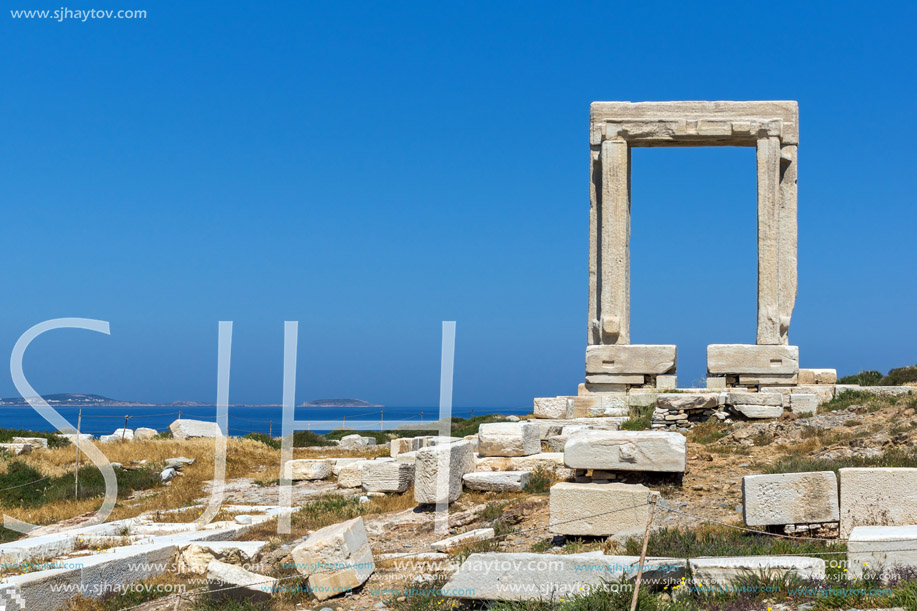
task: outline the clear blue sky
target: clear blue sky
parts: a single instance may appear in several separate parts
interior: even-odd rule
[[[574,393],[584,374],[588,228],[588,110],[591,100],[796,99],[800,104],[799,295],[790,334],[805,367],[836,367],[841,374],[917,363],[915,256],[915,9],[905,3],[723,3],[705,8],[675,2],[195,3],[154,0],[97,1],[68,8],[146,9],[146,20],[51,21],[0,18],[0,184],[4,254],[0,354],[8,354],[20,332],[54,316],[110,320],[111,336],[60,330],[35,342],[24,365],[38,392],[92,392],[127,399],[212,401],[215,397],[217,320],[235,320],[231,402],[280,402],[283,320],[301,321],[297,400],[349,396],[395,405],[434,405],[438,399],[440,322],[457,320],[455,403],[460,406],[530,406],[532,397]],[[637,150],[634,154],[632,252],[632,341],[678,344],[681,382],[703,377],[707,343],[754,343],[756,275],[754,151],[742,148]],[[8,9],[59,8],[59,3],[11,0]],[[8,371],[0,376],[0,395],[15,395]]]

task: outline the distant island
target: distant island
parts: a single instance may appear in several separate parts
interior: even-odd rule
[[[320,399],[301,403],[298,407],[320,407],[324,408],[331,407],[384,407],[384,405],[370,403],[366,401],[358,399]]]
[[[145,402],[114,399],[94,394],[70,393],[58,393],[41,396],[51,407],[143,407],[147,406],[180,408],[185,407],[209,407],[215,403],[191,401],[177,401],[165,404],[152,402]],[[320,399],[301,403],[298,407],[341,407],[345,408],[360,407],[376,408],[385,406],[358,399],[344,398],[346,399]],[[0,406],[17,407],[25,407],[29,405],[27,401],[20,397],[0,398]],[[279,407],[281,404],[230,404],[248,407]]]

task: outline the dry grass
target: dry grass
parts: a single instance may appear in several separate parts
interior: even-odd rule
[[[119,499],[110,520],[133,517],[146,511],[173,509],[193,505],[196,499],[206,496],[203,485],[214,477],[214,441],[210,439],[177,440],[169,439],[150,440],[96,445],[109,460],[130,467],[134,461],[146,460],[148,464],[160,464],[167,458],[182,456],[195,459],[195,463],[184,468],[181,476],[174,478],[169,486],[159,486],[151,490],[152,494],[133,500]],[[231,438],[227,443],[226,479],[249,478],[255,480],[276,479],[280,469],[280,452],[254,440]],[[62,520],[97,511],[101,504],[101,498],[58,501],[39,507],[3,507],[3,511],[19,519],[38,524],[51,524]],[[17,458],[33,467],[43,475],[60,476],[73,471],[75,448],[71,447],[36,451]],[[84,454],[80,465],[92,464]]]
[[[407,510],[416,507],[413,488],[401,494],[388,494],[382,497],[372,497],[368,503],[361,504],[354,496],[346,496],[334,493],[325,494],[306,504],[293,514],[291,520],[291,533],[279,535],[277,519],[268,520],[251,528],[237,539],[242,540],[266,540],[274,537],[276,544],[302,537],[317,529],[361,516],[369,516]]]

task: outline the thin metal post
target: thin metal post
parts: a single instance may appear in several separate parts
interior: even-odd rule
[[[125,415],[125,419],[124,426],[122,430],[122,434],[121,441],[124,441],[128,424],[128,421],[130,416],[129,415]]]

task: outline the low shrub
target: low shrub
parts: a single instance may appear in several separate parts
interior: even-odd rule
[[[0,443],[11,443],[14,437],[35,437],[47,439],[49,448],[64,447],[70,445],[70,441],[66,438],[56,433],[18,429],[12,429],[0,428]]]
[[[854,375],[852,375],[841,377],[838,381],[839,384],[848,384],[864,386],[879,386],[884,376],[879,371],[871,370],[866,370]]]

